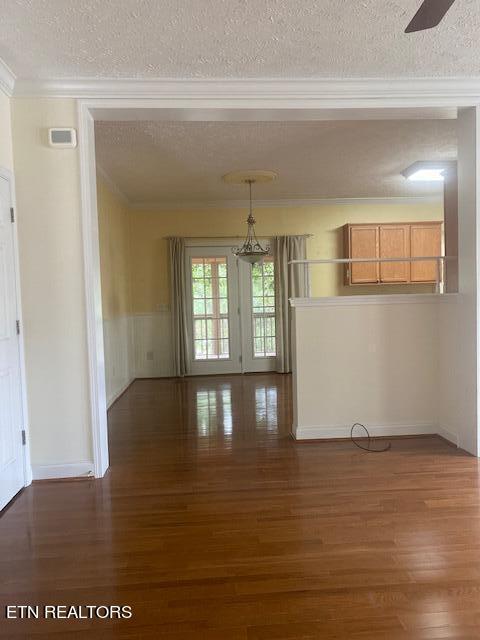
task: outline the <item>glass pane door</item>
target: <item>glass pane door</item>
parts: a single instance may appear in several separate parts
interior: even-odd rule
[[[194,360],[209,360],[228,359],[230,355],[229,334],[227,259],[224,255],[223,257],[192,257],[191,262],[193,313]]]
[[[274,262],[272,257],[266,257],[262,263],[252,265],[242,261],[239,266],[241,299],[241,315],[243,366],[244,372],[257,371],[269,371],[275,369],[276,359],[275,283]]]
[[[275,316],[274,262],[272,258],[267,258],[263,262],[252,265],[251,272],[252,315],[253,343],[253,358],[276,357]]]
[[[238,278],[237,263],[229,247],[192,247],[187,250],[187,281],[189,304],[191,359],[191,373],[196,374],[232,373],[241,372],[238,306]]]

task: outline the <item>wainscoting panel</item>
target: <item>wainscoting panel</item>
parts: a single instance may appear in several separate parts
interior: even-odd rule
[[[107,405],[110,406],[116,399],[129,385],[134,378],[133,371],[134,340],[133,323],[131,315],[103,320],[104,332],[105,367],[107,398]]]
[[[173,362],[171,338],[171,314],[169,310],[150,314],[138,314],[133,316],[135,357],[134,377],[138,378],[153,377],[168,377],[173,375]]]
[[[109,319],[104,321],[104,333],[107,403],[109,407],[136,378],[163,377],[173,376],[173,369],[171,339],[171,316],[169,311],[149,314],[140,314]]]

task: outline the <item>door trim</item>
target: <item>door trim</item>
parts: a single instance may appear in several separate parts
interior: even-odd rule
[[[90,107],[84,101],[78,101],[78,136],[80,167],[80,177],[84,266],[84,275],[89,382],[90,398],[90,411],[94,473],[96,479],[104,476],[109,466],[108,427],[107,420],[107,403],[105,377],[105,365],[101,287],[99,232],[97,201],[96,166],[94,123],[94,118]]]
[[[9,183],[10,189],[11,206],[15,209],[15,221],[12,226],[15,281],[16,311],[17,318],[20,322],[21,328],[18,341],[21,395],[21,412],[22,424],[19,430],[19,437],[22,428],[25,432],[26,439],[25,444],[22,448],[23,452],[23,466],[24,486],[28,486],[32,481],[32,472],[30,448],[29,426],[25,358],[24,331],[24,324],[23,320],[20,275],[19,245],[18,236],[18,211],[16,203],[14,174],[9,169],[0,166],[0,178],[5,179]]]

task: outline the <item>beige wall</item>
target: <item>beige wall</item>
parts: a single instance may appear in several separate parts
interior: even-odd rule
[[[144,211],[131,211],[132,283],[132,310],[138,313],[151,313],[169,303],[169,292],[166,236],[233,236],[245,234],[246,211],[238,208],[226,209]],[[258,208],[256,212],[258,235],[313,234],[307,249],[309,259],[342,257],[342,227],[345,223],[366,222],[443,220],[443,206],[440,201],[408,204],[335,204],[318,206]],[[396,286],[392,287],[344,287],[341,267],[328,265],[312,267],[312,294],[316,296],[349,295],[360,293],[417,292],[430,291],[429,287]]]
[[[110,319],[115,317],[128,315],[131,311],[130,268],[130,218],[128,210],[125,204],[118,195],[116,195],[101,176],[97,174],[97,198],[99,222],[99,233],[101,272],[102,300],[103,314],[104,319]]]
[[[12,117],[20,257],[20,269],[25,330],[25,345],[32,462],[33,466],[75,463],[92,459],[87,362],[87,352],[80,199],[78,149],[52,149],[47,146],[47,128],[54,126],[77,127],[76,101],[68,99],[37,99],[17,98],[12,100]]]
[[[12,144],[11,121],[11,99],[0,90],[0,167],[13,171],[13,153]]]
[[[97,175],[97,200],[98,210],[103,320],[106,394],[108,407],[125,389],[134,378],[134,350],[133,333],[134,327],[131,316],[130,261],[130,216],[124,202],[104,179],[101,175]]]

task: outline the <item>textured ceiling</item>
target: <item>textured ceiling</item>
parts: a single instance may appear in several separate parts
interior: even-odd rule
[[[61,0],[0,0],[2,30],[0,46],[0,56],[20,78],[87,78],[288,77],[461,76],[480,75],[480,57],[478,53],[478,34],[480,26],[480,2],[476,0],[458,0],[437,29],[418,34],[403,34],[404,29],[422,0]]]
[[[401,170],[418,160],[454,159],[456,155],[456,120],[410,120],[403,121],[255,122],[96,122],[97,157],[99,164],[132,202],[239,200],[246,197],[246,187],[223,184],[220,177],[228,171],[247,169],[273,169],[280,174],[277,182],[256,187],[257,199],[330,198],[410,196],[439,193],[442,185],[409,182],[400,175]]]

